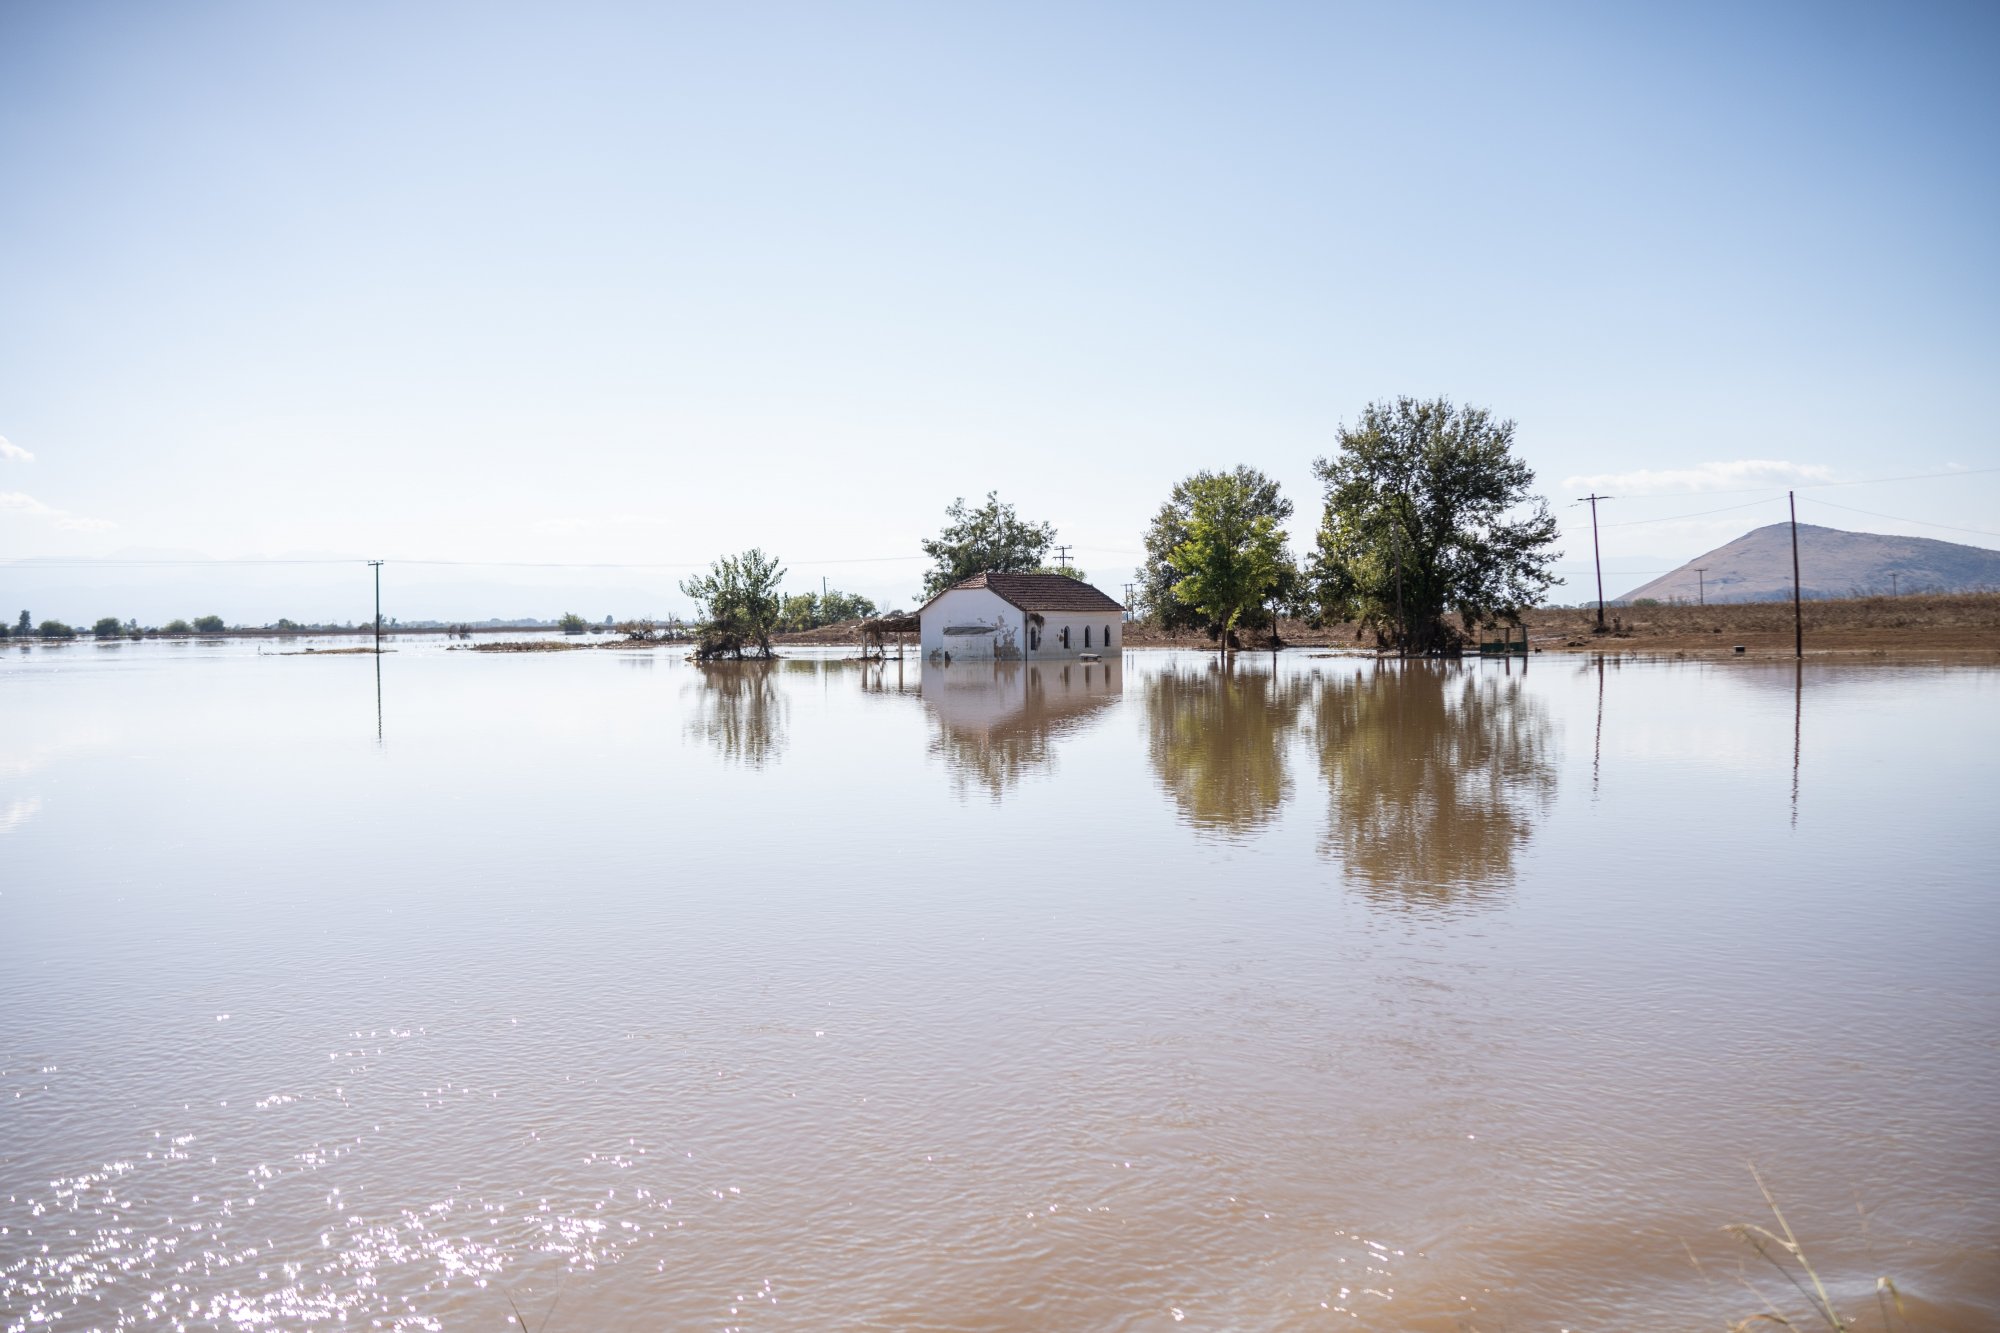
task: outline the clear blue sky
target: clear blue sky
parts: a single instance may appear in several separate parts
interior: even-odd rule
[[[1169,486],[1192,469],[1254,463],[1286,483],[1301,549],[1319,515],[1309,464],[1369,399],[1443,393],[1518,420],[1520,447],[1560,505],[1595,480],[1625,522],[1757,499],[1707,491],[2000,466],[2000,9],[1990,5],[802,5],[5,3],[0,3],[0,547],[0,558],[185,550],[220,557],[298,553],[534,561],[681,561],[759,543],[787,558],[799,588],[826,576],[884,600],[908,600],[920,565],[824,562],[912,554],[952,498],[991,490],[1057,525],[1083,565],[1116,593]],[[2000,475],[1806,493],[1883,513],[2000,532]],[[1660,569],[1783,513],[1782,502],[1696,520],[1605,529],[1608,566]],[[2000,546],[2000,538],[1848,513],[1801,501],[1803,520]],[[1589,561],[1586,511],[1564,508],[1569,566]],[[513,605],[408,606],[409,615],[512,613]],[[670,591],[672,571],[618,582]]]

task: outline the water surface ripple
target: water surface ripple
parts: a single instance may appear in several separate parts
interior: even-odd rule
[[[932,669],[805,656],[768,664],[698,668],[665,651],[483,656],[409,639],[373,658],[277,656],[254,643],[8,649],[0,672],[0,1328],[505,1328],[514,1311],[563,1329],[1713,1328],[1793,1295],[1722,1227],[1763,1218],[1753,1161],[1843,1302],[1870,1311],[1875,1276],[1892,1275],[1921,1327],[1973,1330],[2000,1322],[1999,854],[1989,809],[2000,780],[2000,673],[1975,669],[1557,661],[1404,667],[1348,657],[1128,653],[1121,663]]]

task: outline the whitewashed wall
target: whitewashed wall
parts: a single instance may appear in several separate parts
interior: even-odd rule
[[[988,589],[950,589],[927,606],[920,615],[920,653],[926,660],[935,652],[949,652],[954,660],[992,659],[997,648],[1011,647],[1018,653],[1025,645],[1023,613]],[[946,628],[978,624],[992,626],[996,632],[989,635],[968,636],[946,635]]]
[[[1086,652],[1107,655],[1122,652],[1122,615],[1114,610],[1092,613],[1043,613],[1045,623],[1034,630],[1040,643],[1030,650],[1030,630],[1024,613],[988,589],[950,589],[921,613],[920,638],[921,656],[929,661],[933,653],[949,652],[955,660],[985,660],[1010,648],[1033,660],[1072,658]],[[947,635],[946,628],[974,624],[995,626],[995,634],[974,636]],[[1062,633],[1068,629],[1068,643],[1065,647]]]

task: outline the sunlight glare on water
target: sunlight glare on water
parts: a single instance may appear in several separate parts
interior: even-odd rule
[[[866,666],[830,654],[704,669],[663,651],[480,655],[407,638],[386,658],[277,656],[248,641],[10,649],[0,675],[0,1328],[504,1328],[514,1311],[558,1329],[1717,1327],[1761,1310],[1738,1271],[1782,1301],[1790,1290],[1721,1228],[1766,1219],[1753,1161],[1842,1302],[1861,1309],[1885,1272],[1932,1328],[1975,1329],[2000,1318],[2000,1071],[1991,793],[2000,787],[2000,673],[1971,668],[1668,663],[1386,664],[1346,656],[1135,653],[1105,664]]]

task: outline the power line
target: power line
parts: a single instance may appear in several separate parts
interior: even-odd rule
[[[0,558],[0,567],[39,569],[62,568],[166,568],[171,567],[220,568],[238,566],[328,566],[365,565],[375,562],[362,558],[324,559],[268,559],[260,558],[189,560],[129,560],[39,559],[32,557]],[[705,568],[713,561],[624,563],[610,562],[547,562],[408,559],[391,559],[388,564],[440,567],[573,569],[602,570],[692,569]],[[929,559],[923,555],[908,556],[796,560],[791,562],[802,566],[899,562]]]
[[[394,564],[442,567],[580,569],[696,569],[709,567],[713,560],[675,562],[554,562],[449,560],[436,559],[399,559],[389,561]],[[805,566],[921,561],[930,558],[922,554],[886,557],[851,557],[820,559],[792,559],[787,563]]]
[[[366,564],[370,562],[363,558],[323,559],[268,559],[256,558],[234,559],[177,560],[173,559],[149,560],[40,559],[33,557],[0,558],[0,566],[34,568],[58,568],[77,567],[100,568],[203,567],[241,565],[314,565],[325,566]]]
[[[1931,521],[1887,514],[1808,497],[1813,503],[1893,521],[1911,523],[1948,530],[1996,537],[2000,537],[2000,532],[1938,523]]]
[[[1604,526],[1633,526],[1668,522],[1689,518],[1743,509],[1774,502],[1775,495],[1767,498],[1719,508],[1647,519],[1622,521],[1602,524]]]
[[[1954,478],[1982,475],[2000,472],[2000,466],[1922,474],[1907,474],[1899,476],[1799,484],[1790,489],[1819,489],[1851,486],[1885,484],[1915,480]],[[1771,493],[1774,499],[1777,488],[1773,486],[1706,491],[1676,492],[1660,492],[1649,495],[1629,496],[1625,499],[1671,498],[1680,494],[1725,495]],[[1580,477],[1577,484],[1586,484],[1589,479]]]

